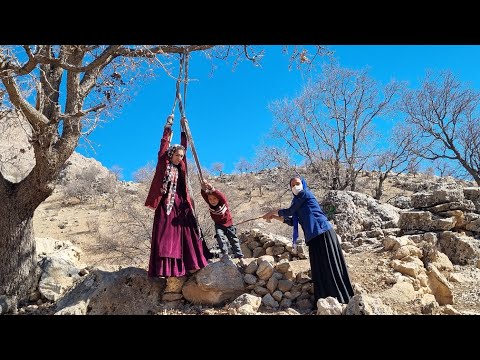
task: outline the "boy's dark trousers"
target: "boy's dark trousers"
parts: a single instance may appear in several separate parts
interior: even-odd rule
[[[215,224],[215,229],[216,233],[215,237],[217,241],[219,248],[223,255],[228,255],[228,245],[225,238],[228,238],[232,248],[234,258],[240,258],[244,257],[240,247],[240,242],[236,234],[236,229],[234,225],[227,227],[219,224]]]

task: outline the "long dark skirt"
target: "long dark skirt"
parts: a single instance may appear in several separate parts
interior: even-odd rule
[[[341,303],[347,304],[354,294],[344,257],[338,239],[334,230],[330,229],[314,238],[308,242],[312,279],[314,286],[315,308],[318,298],[334,297]]]
[[[175,202],[171,212],[167,215],[166,213],[163,198],[155,212],[154,222],[152,232],[152,238],[149,267],[148,272],[148,277],[179,277],[185,275],[190,270],[197,270],[207,266],[208,262],[205,257],[203,251],[203,242],[200,238],[194,215],[191,209],[183,198],[175,194]]]

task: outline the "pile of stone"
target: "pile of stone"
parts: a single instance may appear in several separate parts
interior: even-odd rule
[[[431,232],[438,243],[434,241],[436,246],[447,255],[452,262],[459,265],[475,264],[480,255],[480,199],[480,188],[476,188],[438,189],[428,192],[422,192],[416,193],[411,196],[412,209],[401,211],[398,226],[401,230],[400,235],[420,235]]]
[[[313,305],[313,290],[307,247],[301,243],[294,249],[291,244],[291,240],[279,235],[262,233],[258,229],[253,229],[240,235],[242,242],[242,250],[246,256],[238,264],[244,275],[245,289],[253,295],[261,297],[261,304],[268,310],[295,308],[302,312],[312,311]]]

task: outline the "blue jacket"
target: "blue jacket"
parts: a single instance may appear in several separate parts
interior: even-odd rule
[[[305,241],[307,242],[324,232],[330,230],[332,227],[317,200],[313,194],[308,188],[303,178],[302,180],[304,189],[297,194],[299,195],[294,195],[291,206],[285,209],[280,209],[278,212],[279,216],[284,217],[285,221],[284,222],[291,226],[293,225],[292,217],[295,213],[298,217],[298,221],[302,228],[305,236]]]

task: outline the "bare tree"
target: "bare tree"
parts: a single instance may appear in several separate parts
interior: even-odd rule
[[[258,181],[262,182],[259,189],[262,195],[262,189],[260,188],[268,185],[270,189],[276,192],[277,197],[284,193],[288,186],[289,179],[293,176],[294,173],[291,156],[286,148],[281,148],[277,146],[270,146],[263,144],[257,148],[254,162],[256,170],[260,172],[262,178]]]
[[[154,176],[155,170],[155,166],[151,162],[139,169],[134,172],[133,177],[134,181],[139,183],[149,185],[152,181]]]
[[[222,176],[223,174],[224,164],[220,162],[214,162],[211,167],[213,171],[214,171],[218,172],[219,176]]]
[[[73,152],[81,136],[86,136],[94,130],[104,115],[120,106],[125,100],[126,89],[141,80],[145,63],[161,67],[170,74],[172,67],[170,62],[173,55],[204,51],[211,57],[243,56],[256,61],[255,53],[248,46],[173,45],[129,46],[123,45],[25,45],[23,46],[0,46],[0,111],[11,110],[22,114],[31,129],[30,143],[33,148],[36,162],[31,171],[20,182],[12,183],[1,173],[0,180],[0,257],[0,295],[22,298],[35,287],[36,257],[32,220],[35,209],[53,192],[56,180],[65,162]]]
[[[408,173],[413,175],[414,178],[419,172],[420,165],[419,161],[413,159],[409,161],[407,167],[407,171]]]
[[[30,172],[18,182],[12,182],[0,173],[0,260],[0,295],[21,299],[35,287],[36,257],[32,220],[35,209],[53,192],[57,178],[65,163],[77,146],[80,137],[89,135],[103,119],[121,106],[128,97],[128,89],[153,71],[144,71],[155,66],[160,67],[170,76],[173,69],[172,61],[176,55],[201,52],[211,59],[234,59],[235,63],[245,58],[256,64],[263,54],[262,50],[252,46],[170,45],[129,46],[123,45],[40,45],[2,46],[0,48],[0,114],[16,112],[25,118],[31,131],[29,138],[35,157],[35,164]],[[295,46],[292,51],[285,47],[285,51],[292,56],[294,61],[311,65],[312,55],[307,53],[294,57],[303,51]],[[313,56],[325,54],[325,48],[316,45]]]
[[[454,176],[456,175],[458,176],[457,170],[453,167],[450,161],[446,161],[438,159],[434,161],[434,165],[435,169],[440,177]]]
[[[123,168],[122,168],[118,165],[113,165],[109,170],[114,176],[117,181],[123,179]]]
[[[376,170],[378,170],[378,182],[375,191],[375,199],[380,200],[383,193],[383,184],[384,182],[392,171],[399,173],[405,172],[408,168],[410,161],[414,162],[416,158],[413,147],[414,143],[415,134],[412,128],[407,127],[402,124],[397,124],[392,131],[391,141],[389,141],[390,145],[389,149],[382,153],[376,156],[375,165]]]
[[[333,163],[333,172],[330,182],[330,188],[355,190],[356,177],[363,168],[373,150],[373,121],[389,112],[395,96],[400,91],[402,84],[393,81],[384,87],[382,97],[377,83],[368,76],[367,70],[352,70],[343,68],[333,63],[322,66],[322,75],[319,80],[307,85],[300,96],[292,100],[287,99],[270,104],[270,109],[274,116],[273,136],[281,139],[297,154],[307,160],[307,165],[313,168],[315,172],[320,173],[319,164],[327,163]],[[346,170],[342,175],[342,168]]]
[[[286,147],[282,148],[278,146],[271,146],[263,144],[256,149],[256,153],[254,163],[257,171],[268,169],[274,170],[276,171],[269,171],[272,175],[277,172],[278,169],[282,169],[288,171],[292,168],[292,160],[291,155]],[[272,181],[275,181],[277,175],[273,175]]]
[[[235,165],[235,169],[241,173],[239,174],[243,174],[248,172],[252,170],[252,166],[249,161],[242,157]]]
[[[480,131],[479,120],[477,116],[477,109],[480,99],[480,93],[462,83],[450,71],[444,71],[437,74],[428,73],[422,83],[420,89],[407,91],[402,99],[401,108],[408,116],[407,121],[414,126],[417,132],[421,135],[416,146],[416,154],[425,159],[433,161],[442,160],[457,162],[480,186]]]

